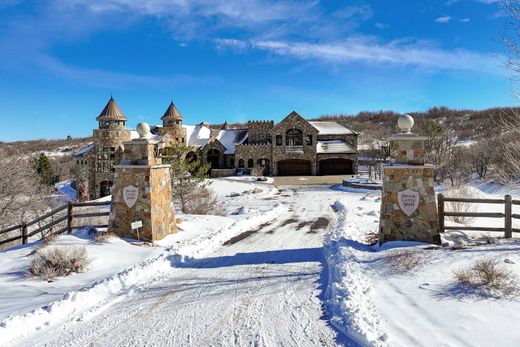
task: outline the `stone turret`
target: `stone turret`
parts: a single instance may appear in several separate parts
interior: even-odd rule
[[[163,126],[160,130],[160,135],[168,135],[165,141],[168,143],[186,143],[186,133],[184,128],[183,130],[183,118],[173,102],[172,101],[162,117]]]
[[[118,128],[124,128],[126,124],[127,118],[121,111],[112,96],[100,114],[96,119],[99,123],[99,129]]]
[[[391,163],[383,166],[383,173],[382,202],[381,206],[379,243],[395,240],[419,241],[431,243],[438,241],[439,226],[434,188],[434,165],[425,164],[425,157],[424,142],[427,138],[411,133],[414,122],[410,115],[400,116],[398,122],[401,132],[389,138],[390,146]]]
[[[111,96],[108,102],[96,119],[99,124],[99,128],[93,130],[93,144],[91,172],[89,176],[89,193],[90,197],[96,199],[111,194],[113,183],[114,166],[120,163],[123,146],[123,142],[131,140],[131,134],[129,130],[125,128],[127,118],[121,111],[113,98]]]

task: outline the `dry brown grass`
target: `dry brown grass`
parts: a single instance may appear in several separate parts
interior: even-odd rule
[[[119,238],[120,237],[116,234],[112,232],[97,232],[94,237],[93,240],[94,243],[103,243],[110,239],[117,238]]]
[[[30,271],[32,274],[48,281],[53,281],[56,277],[63,276],[67,276],[73,273],[83,272],[89,263],[87,253],[85,247],[80,246],[54,245],[37,250],[32,261]]]
[[[409,272],[423,265],[425,261],[425,257],[419,253],[409,250],[402,250],[400,251],[394,251],[390,252],[386,258],[386,261],[391,270],[397,272]]]
[[[55,242],[58,237],[57,235],[53,234],[49,234],[43,238],[43,243],[42,245],[43,247],[48,246],[54,242]]]
[[[496,296],[502,296],[516,293],[518,286],[516,276],[497,261],[493,259],[486,258],[478,260],[472,265],[455,270],[453,274],[458,283],[470,288],[483,291]]]

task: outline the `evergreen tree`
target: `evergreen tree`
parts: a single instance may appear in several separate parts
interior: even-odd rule
[[[205,186],[204,181],[208,176],[208,172],[211,166],[207,163],[203,163],[198,159],[194,158],[188,154],[193,151],[193,148],[182,144],[175,144],[163,150],[163,162],[171,165],[172,187],[174,195],[178,196],[180,200],[182,210],[184,211],[186,206],[187,197],[196,190],[197,187],[201,186]]]
[[[57,181],[52,164],[48,157],[42,152],[38,157],[32,160],[32,166],[33,168],[40,178],[41,182],[46,185],[52,185],[57,182]]]

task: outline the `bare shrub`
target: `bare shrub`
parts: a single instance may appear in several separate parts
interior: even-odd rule
[[[400,272],[409,272],[424,264],[425,259],[422,255],[412,251],[407,250],[405,251],[393,251],[386,257],[386,261],[388,265],[393,271]]]
[[[43,246],[48,246],[55,241],[56,241],[57,237],[57,235],[53,234],[49,234],[43,238]]]
[[[251,169],[251,174],[252,176],[256,176],[258,177],[263,176],[264,171],[264,167],[259,165],[255,165],[254,168]]]
[[[515,275],[495,260],[486,258],[484,259],[477,260],[473,265],[455,270],[453,274],[457,281],[461,284],[467,287],[484,291],[497,296],[501,296],[510,294],[516,292],[517,288],[517,281]]]
[[[73,273],[83,272],[89,263],[88,256],[85,247],[79,246],[59,246],[55,245],[42,248],[37,250],[32,261],[30,272],[34,275],[39,277],[48,281],[53,281],[55,277],[62,276],[67,276]]]
[[[226,212],[222,205],[218,200],[214,191],[206,187],[197,187],[193,192],[189,193],[186,197],[183,211],[184,213],[200,215],[226,215]]]
[[[93,242],[96,243],[103,243],[109,240],[109,239],[118,238],[120,237],[116,234],[112,232],[99,232],[97,233],[96,233],[93,239]]]
[[[477,212],[475,204],[464,202],[446,202],[446,211],[460,213],[468,213]],[[475,196],[470,190],[464,187],[463,188],[451,191],[447,194],[450,196],[465,198],[471,198]],[[451,216],[447,217],[454,222],[461,224],[469,224],[473,222],[476,218],[472,217]]]

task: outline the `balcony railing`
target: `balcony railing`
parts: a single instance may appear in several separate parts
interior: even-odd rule
[[[286,151],[287,152],[303,152],[303,146],[287,146],[285,147]]]

